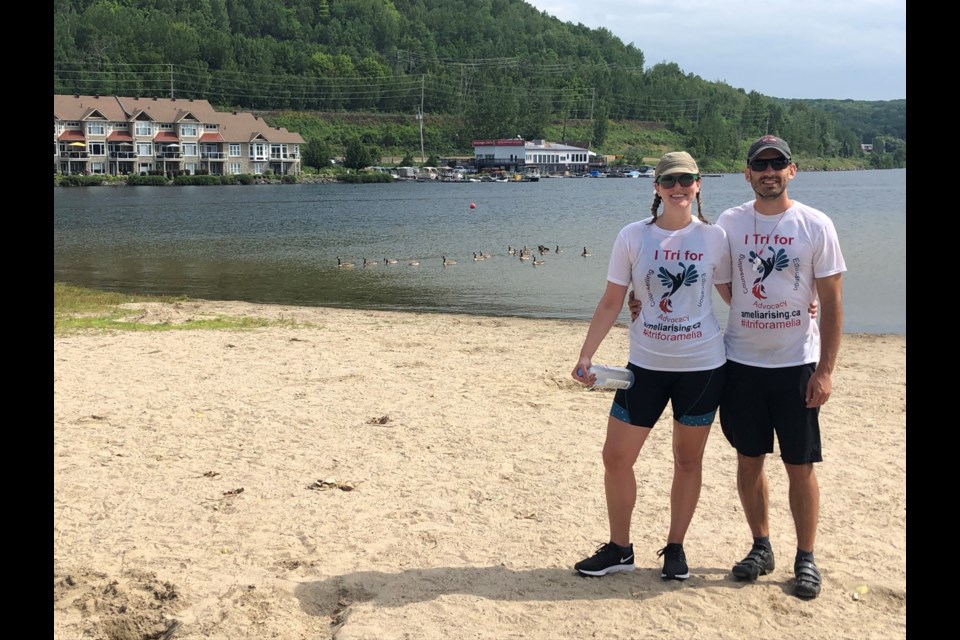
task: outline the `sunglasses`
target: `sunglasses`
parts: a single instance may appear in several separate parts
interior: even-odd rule
[[[661,186],[668,189],[674,187],[677,182],[683,187],[689,187],[700,177],[696,174],[672,174],[657,178],[656,182]]]
[[[758,172],[765,171],[768,166],[772,166],[775,171],[779,171],[788,167],[791,163],[791,161],[782,157],[767,159],[757,159],[750,162],[749,165],[750,169]]]

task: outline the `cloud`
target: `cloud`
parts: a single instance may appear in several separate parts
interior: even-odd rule
[[[644,53],[647,67],[664,61],[677,63],[685,72],[773,97],[878,100],[906,98],[906,0],[771,0],[761,3],[738,0],[677,0],[667,3],[657,0],[592,0],[588,2],[565,0],[526,0],[535,7],[565,22],[581,23],[590,28],[606,28],[626,43],[632,43]]]

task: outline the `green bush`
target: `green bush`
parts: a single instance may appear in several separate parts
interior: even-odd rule
[[[105,181],[105,177],[97,175],[96,176],[78,175],[61,175],[59,178],[59,185],[64,187],[87,186],[101,186]]]
[[[127,179],[127,184],[131,186],[166,186],[170,184],[170,180],[166,176],[160,175],[130,175]]]
[[[235,177],[237,183],[244,185],[248,185],[253,184],[254,180],[253,176],[249,174],[237,174]]]
[[[174,178],[174,185],[221,185],[220,176],[203,175],[179,175]]]
[[[338,177],[339,182],[354,184],[365,183],[393,183],[394,179],[392,175],[386,173],[374,172],[365,172],[367,173],[345,174]]]

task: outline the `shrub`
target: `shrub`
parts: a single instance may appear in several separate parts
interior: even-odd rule
[[[131,186],[165,186],[170,184],[170,181],[164,175],[130,175],[127,179],[127,184]]]

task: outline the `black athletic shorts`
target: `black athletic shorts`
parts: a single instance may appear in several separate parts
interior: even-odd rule
[[[720,407],[721,428],[728,441],[742,455],[752,457],[773,453],[773,440],[776,433],[782,460],[788,464],[808,464],[822,461],[819,421],[819,408],[807,408],[805,399],[807,384],[815,369],[815,364],[778,368],[765,368],[746,365],[727,360],[726,383]]]
[[[609,415],[632,425],[652,428],[661,416],[668,402],[671,402],[674,420],[686,426],[710,426],[714,419],[724,386],[725,365],[710,370],[679,372],[650,370],[628,363],[628,368],[634,373],[635,381],[631,389],[617,389]]]

